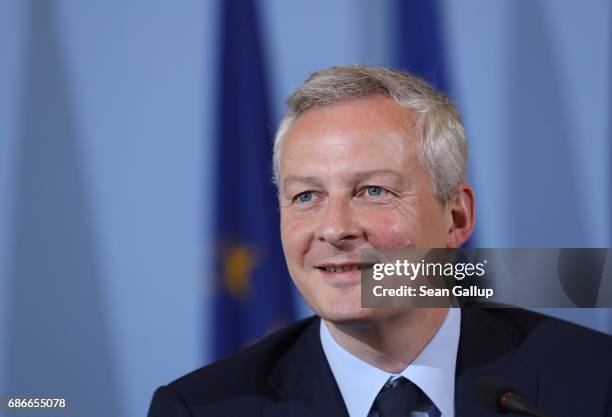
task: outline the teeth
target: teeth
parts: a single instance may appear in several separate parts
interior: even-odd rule
[[[361,269],[361,266],[357,265],[346,265],[348,266],[330,267],[325,267],[325,271],[328,272],[332,272],[336,273],[341,272],[346,272],[350,271],[359,270]]]

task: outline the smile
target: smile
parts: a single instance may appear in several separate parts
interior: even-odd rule
[[[354,263],[356,264],[331,265],[327,265],[319,266],[316,268],[324,272],[335,273],[340,273],[354,271],[367,269],[372,267],[372,264],[360,264]]]

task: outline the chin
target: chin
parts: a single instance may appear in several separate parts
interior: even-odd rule
[[[313,285],[309,287],[297,285],[300,291],[306,300],[311,309],[320,317],[326,321],[339,325],[360,324],[373,324],[389,315],[389,309],[373,308],[361,308],[361,285],[353,283],[343,286],[331,286],[325,283],[317,283],[320,285]]]
[[[328,309],[321,311],[318,315],[323,319],[330,322],[337,324],[353,322],[362,321],[368,319],[368,312],[364,311],[361,309],[344,309],[335,307],[335,308]]]
[[[321,318],[336,325],[361,325],[374,324],[384,318],[384,316],[388,313],[382,309],[374,308],[363,308],[359,305],[346,305],[336,304],[323,309],[315,310]]]

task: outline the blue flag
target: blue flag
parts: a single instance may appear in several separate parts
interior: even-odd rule
[[[220,66],[218,131],[215,236],[217,244],[216,259],[214,322],[214,354],[216,358],[232,353],[293,320],[292,284],[287,271],[280,241],[279,212],[275,187],[272,183],[272,141],[273,131],[269,114],[262,49],[259,39],[256,11],[252,0],[226,0],[222,2],[224,10]]]
[[[396,0],[397,10],[396,16],[397,38],[396,46],[398,68],[409,71],[420,76],[439,91],[447,92],[449,86],[447,80],[440,19],[438,12],[438,2],[434,0],[420,0],[414,1]]]

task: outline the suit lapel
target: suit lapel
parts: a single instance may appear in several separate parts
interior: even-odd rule
[[[533,403],[537,403],[538,381],[538,369],[521,360],[520,347],[526,336],[507,320],[497,317],[497,313],[477,308],[462,309],[461,330],[457,361],[455,392],[455,417],[490,417],[499,416],[498,412],[484,410],[475,399],[475,386],[480,377],[494,377],[511,385],[515,390]],[[264,417],[278,417],[282,416],[297,417],[332,416],[349,417],[337,385],[322,348],[319,333],[320,319],[315,319],[304,331],[292,346],[281,358],[269,376],[268,381],[283,401],[270,404],[264,408]]]
[[[456,417],[492,417],[500,414],[493,410],[488,411],[482,408],[476,399],[476,383],[482,377],[493,377],[509,384],[520,394],[535,404],[537,400],[538,369],[521,361],[519,348],[525,337],[520,331],[509,322],[496,317],[496,313],[476,308],[462,309],[461,330],[457,362],[455,395]]]
[[[264,410],[264,415],[268,417],[279,416],[293,416],[297,417],[314,416],[331,416],[348,417],[348,413],[337,385],[322,348],[319,333],[320,319],[317,319],[310,325],[281,359],[273,370],[268,379],[269,383],[272,385],[284,402],[272,404]]]

